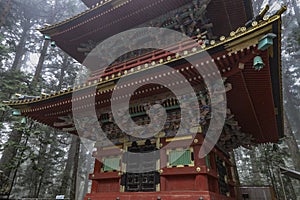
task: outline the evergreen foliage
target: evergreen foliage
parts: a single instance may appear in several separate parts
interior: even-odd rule
[[[39,96],[42,92],[49,93],[73,86],[81,66],[58,48],[53,48],[44,42],[42,35],[35,30],[44,26],[45,23],[50,24],[66,19],[85,9],[80,0],[12,0],[12,5],[8,10],[5,20],[0,19],[0,128],[0,170],[4,172],[0,174],[0,193],[10,194],[12,198],[34,197],[39,198],[52,198],[63,192],[68,198],[74,190],[71,179],[71,175],[76,165],[73,161],[79,141],[74,137],[37,123],[30,120],[24,121],[22,117],[12,116],[12,109],[4,105],[2,101],[17,98],[16,93],[27,95],[35,95]],[[283,18],[283,33],[282,42],[284,98],[286,115],[285,137],[280,144],[268,144],[257,146],[250,150],[240,148],[235,151],[235,156],[242,185],[272,185],[279,199],[284,199],[283,193],[284,188],[289,199],[296,199],[300,190],[300,183],[283,176],[283,185],[280,181],[279,166],[300,170],[300,156],[296,141],[300,139],[300,69],[298,61],[300,59],[299,6],[295,0],[283,0],[282,4],[289,5],[289,9]],[[83,196],[87,190],[88,186],[87,178],[93,163],[91,156],[86,153],[85,149],[81,148],[79,161],[82,165],[79,169],[79,196]],[[273,13],[276,9],[279,1],[273,0],[252,0],[255,15],[268,3]],[[0,15],[6,7],[4,1],[0,1]],[[42,65],[38,66],[37,60],[41,60]]]

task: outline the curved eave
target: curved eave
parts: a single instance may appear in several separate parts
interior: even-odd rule
[[[258,25],[247,30],[243,29],[234,35],[224,38],[213,45],[205,47],[204,50],[208,51],[211,56],[222,53],[226,57],[230,55],[243,55],[244,49],[253,45],[257,45],[259,39],[264,35],[271,32],[278,36],[274,39],[274,45],[268,50],[262,52],[258,52],[266,63],[267,67],[258,72],[252,69],[252,61],[254,54],[244,60],[245,68],[241,70],[237,68],[234,72],[229,72],[223,76],[228,77],[228,81],[233,84],[233,89],[228,94],[228,105],[236,115],[237,119],[241,125],[243,131],[248,132],[255,136],[258,143],[267,142],[276,142],[279,138],[283,136],[282,97],[281,71],[280,38],[281,30],[280,26],[281,20],[279,14],[269,19],[258,24]],[[79,93],[83,96],[94,95],[95,87],[102,92],[96,95],[98,99],[109,98],[109,94],[114,88],[108,83],[113,83],[121,77],[108,76],[102,80],[97,80],[78,87],[42,98],[23,101],[18,101],[7,103],[12,107],[21,109],[23,114],[52,127],[55,121],[55,117],[60,115],[61,110],[65,109],[64,115],[72,113],[72,96],[73,92]],[[167,64],[173,64],[178,65],[184,58],[170,60]],[[190,52],[186,57],[201,53],[203,49],[196,52]],[[139,70],[135,69],[132,76],[139,73]],[[161,65],[152,66],[153,70]],[[239,61],[243,62],[241,58],[239,56]],[[50,112],[56,112],[52,116]],[[144,71],[150,69],[140,69]],[[45,108],[41,109],[42,105]]]
[[[122,1],[116,5],[114,0],[103,1],[102,5],[101,3],[97,4],[85,11],[71,18],[65,20],[61,22],[39,29],[43,34],[47,34],[51,36],[56,35],[62,35],[63,33],[70,32],[79,28],[84,27],[84,25],[93,26],[96,24],[101,26],[106,25],[106,26],[112,21],[120,19],[118,18],[131,19],[126,15],[135,14],[143,11],[144,13],[150,9],[157,9],[152,11],[152,13],[149,12],[147,16],[140,17],[140,19],[133,22],[133,24],[138,24],[145,21],[145,20],[154,18],[171,10],[175,9],[193,1],[189,0],[164,0],[159,1],[155,0],[154,1],[142,0],[132,0]],[[168,5],[171,1],[172,1],[172,5]],[[122,22],[124,26],[124,22],[122,21]]]
[[[86,43],[91,40],[97,43],[106,39],[113,35],[137,26],[177,8],[192,2],[192,0],[129,0],[120,5],[114,6],[114,1],[107,1],[102,4],[98,4],[84,12],[74,17],[62,22],[44,28],[40,30],[43,34],[50,36],[53,41],[55,41],[57,46],[81,63],[84,61],[85,57],[84,53],[78,52],[78,48],[82,43]],[[241,0],[234,2],[227,0],[214,0],[209,3],[207,9],[208,13],[208,17],[214,25],[213,31],[215,36],[226,34],[247,22],[247,9],[245,6],[245,1]]]
[[[269,29],[280,35],[281,31],[281,15],[276,15],[252,27],[247,29],[243,27],[238,28],[236,32],[234,30],[230,36],[226,37],[221,37],[219,41],[215,41],[214,44],[203,46],[195,52],[190,51],[187,55],[183,56],[179,59],[183,59],[202,52],[208,51],[210,55],[226,50],[232,52],[237,50],[243,46],[249,45],[248,39],[252,37],[257,37],[252,41],[249,42],[258,42],[257,36],[261,35]],[[118,80],[120,77],[110,77],[104,77],[102,81],[92,82],[86,83],[73,88],[69,88],[65,90],[59,91],[53,94],[44,96],[38,98],[25,100],[12,100],[5,103],[12,107],[20,107],[43,101],[50,99],[57,98],[67,94],[71,94],[72,92],[84,90],[98,85],[103,85],[109,82]],[[280,39],[276,36],[276,47],[278,47],[277,52],[278,59],[272,62],[280,66],[278,74],[281,74],[281,58],[280,51],[281,45]],[[173,60],[164,62],[164,64],[168,64],[178,60],[178,58],[171,59]],[[154,66],[155,68],[160,66],[159,64]],[[280,77],[280,81],[282,76],[277,76],[274,78]],[[139,69],[134,72],[138,73]],[[280,83],[281,86],[281,80]]]
[[[108,4],[113,0],[108,0],[101,4],[96,4],[92,6],[90,6],[90,8],[74,16],[63,21],[50,25],[40,29],[38,30],[44,34],[49,34],[50,36],[57,31],[65,29],[81,23],[87,18],[93,14],[96,12],[94,11],[100,12],[100,13],[106,10],[107,10]]]
[[[280,46],[281,42],[279,37],[281,32],[281,15],[276,15],[264,21],[263,21],[256,26],[247,29],[243,27],[238,28],[239,31],[234,35],[226,37],[221,37],[219,41],[215,41],[215,43],[209,45],[203,46],[195,52],[190,52],[186,55],[182,57],[178,59],[182,59],[205,51],[208,51],[210,55],[220,52],[225,50],[234,52],[240,48],[250,45],[248,40],[248,43],[245,42],[254,35],[256,39],[250,42],[257,42],[257,36],[262,34],[268,30],[268,29],[263,30],[263,28],[268,27],[276,33],[274,34],[279,34],[275,39],[275,43],[277,50],[278,59],[273,59],[273,64],[276,65],[276,63],[280,66],[278,73],[273,72],[275,79],[280,78],[279,81],[282,77],[277,75],[281,74],[281,61]],[[23,100],[12,100],[5,103],[6,104],[13,107],[19,107],[26,106],[32,103],[36,103],[42,101],[55,98],[60,97],[66,94],[69,94],[75,91],[79,91],[99,85],[103,85],[109,82],[114,81],[119,79],[121,77],[105,77],[101,81],[85,83],[74,88],[69,88],[65,90],[59,91],[54,94],[48,95],[33,99]],[[168,64],[178,60],[176,58],[171,60],[164,63],[164,64]],[[276,84],[281,86],[281,80],[280,83]],[[158,67],[161,65],[157,65],[153,67]],[[257,32],[262,29],[261,33]],[[137,70],[135,73],[139,71]]]

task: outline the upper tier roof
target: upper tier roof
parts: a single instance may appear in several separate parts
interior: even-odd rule
[[[43,34],[50,36],[52,40],[54,40],[58,46],[78,61],[82,63],[86,56],[84,53],[78,51],[78,47],[82,44],[90,41],[99,42],[109,37],[118,33],[138,26],[148,21],[164,14],[187,4],[195,2],[192,0],[124,0],[108,0],[101,3],[97,4],[84,12],[65,21],[44,28],[40,30]],[[239,27],[244,25],[252,16],[251,6],[249,9],[250,0],[238,0],[234,1],[230,0],[206,0],[199,3],[210,2],[207,6],[207,17],[213,25],[213,33],[215,36],[228,35],[230,31],[234,30]],[[87,5],[91,5],[97,1],[89,0],[84,1]]]
[[[244,4],[246,9],[247,19],[251,19],[252,17],[252,4],[251,0],[244,0]],[[86,6],[90,8],[97,5],[98,4],[100,4],[107,1],[108,0],[82,0],[82,1]],[[119,1],[121,0],[116,0]]]

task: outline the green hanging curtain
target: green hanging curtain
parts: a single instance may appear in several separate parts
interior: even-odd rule
[[[189,150],[173,150],[169,152],[169,156],[168,161],[169,159],[169,165],[171,166],[188,165],[192,164],[191,153],[191,151]]]
[[[103,171],[107,172],[111,172],[115,170],[118,171],[120,171],[120,157],[111,157],[107,158],[104,158],[103,161]]]
[[[211,167],[210,158],[210,154],[208,154],[205,158],[206,162],[206,166],[210,169]]]

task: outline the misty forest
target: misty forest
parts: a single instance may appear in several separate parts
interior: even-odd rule
[[[1,102],[16,98],[16,94],[35,96],[51,93],[72,87],[77,82],[78,74],[86,70],[83,66],[48,40],[44,40],[44,36],[37,30],[47,25],[62,21],[84,11],[88,8],[79,0],[0,0],[0,199],[3,193],[11,199],[32,198],[45,198],[54,199],[58,194],[70,199],[83,199],[92,186],[88,175],[93,172],[94,159],[91,152],[86,149],[79,137],[65,133],[21,116],[13,115],[14,110]],[[253,11],[256,16],[265,5],[270,4],[269,13],[275,12],[283,5],[287,5],[288,9],[283,15],[282,30],[282,74],[284,109],[284,136],[277,144],[269,143],[257,145],[247,149],[242,147],[234,150],[231,154],[238,171],[240,186],[271,186],[274,190],[277,199],[289,199],[294,200],[300,196],[300,182],[290,177],[280,175],[280,166],[300,172],[300,68],[299,64],[300,56],[300,1],[294,0],[253,0]]]

